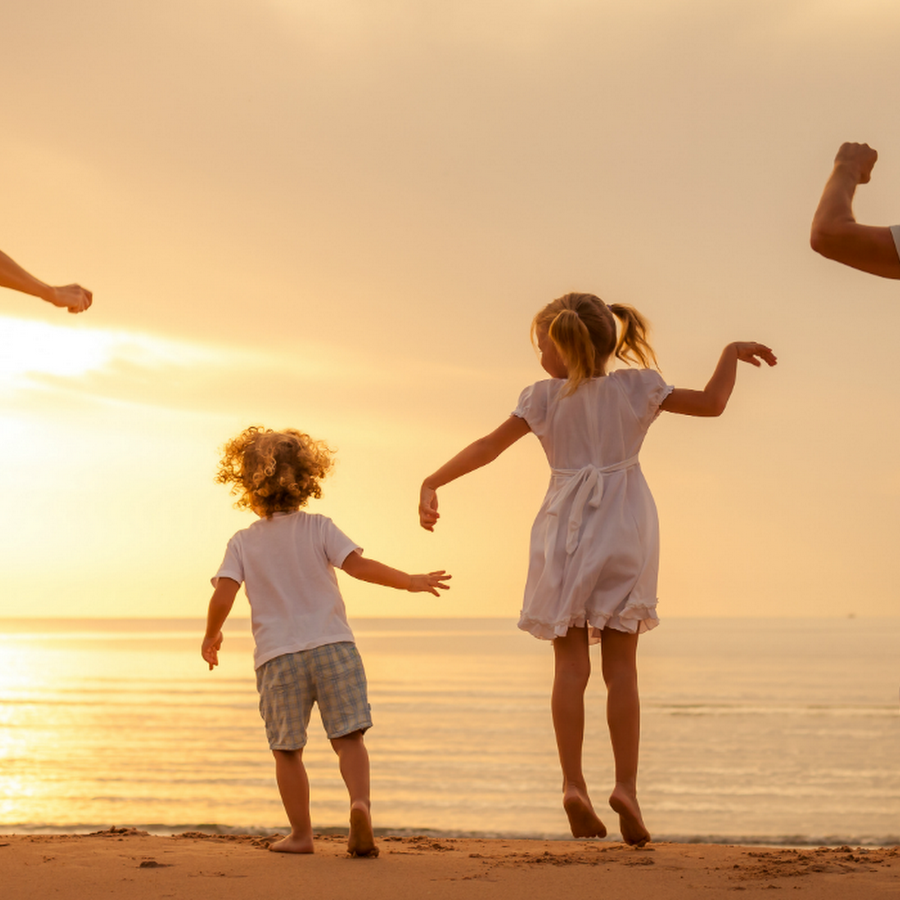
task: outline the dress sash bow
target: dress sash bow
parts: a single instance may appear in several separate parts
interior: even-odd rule
[[[604,476],[630,468],[638,464],[638,456],[634,456],[618,463],[602,467],[588,465],[578,469],[552,468],[552,476],[566,478],[566,483],[559,490],[545,513],[551,518],[546,536],[546,547],[549,552],[555,546],[559,527],[559,513],[569,501],[573,497],[567,525],[566,544],[566,553],[571,556],[578,547],[585,505],[596,509],[602,501],[604,489]]]

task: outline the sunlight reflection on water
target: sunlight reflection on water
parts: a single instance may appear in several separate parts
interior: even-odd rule
[[[843,836],[885,838],[898,830],[900,786],[894,656],[900,624],[827,621],[814,635],[778,624],[674,620],[642,640],[641,673],[643,698],[642,801],[657,835]],[[251,661],[252,641],[246,622],[229,623],[219,669],[209,673],[198,654],[202,622],[26,622],[0,623],[0,826],[177,825],[283,826],[285,821],[259,716]],[[503,620],[409,622],[364,620],[355,623],[358,642],[367,668],[375,726],[368,734],[377,825],[381,827],[563,836],[556,751],[548,712],[552,651]],[[311,776],[313,821],[320,827],[344,824],[347,802],[334,757],[315,713],[304,758]],[[596,677],[589,688],[585,770],[600,799],[612,778],[601,685]]]

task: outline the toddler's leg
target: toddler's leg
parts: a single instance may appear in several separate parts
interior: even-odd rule
[[[636,788],[640,735],[640,704],[638,690],[636,659],[638,636],[608,628],[601,631],[602,670],[607,689],[607,719],[614,756],[616,785],[609,799],[610,806],[618,813],[623,840],[628,844],[641,846],[651,838],[644,824],[636,794]]]
[[[370,813],[370,786],[369,759],[362,732],[358,731],[348,735],[334,739],[330,742],[338,756],[341,775],[347,787],[350,798],[350,829],[348,841],[348,852],[355,856],[377,856],[379,851],[375,842]]]
[[[307,774],[302,761],[302,749],[288,751],[284,750],[273,750],[276,768],[276,778],[284,807],[291,825],[291,835],[270,845],[269,850],[280,852],[314,853],[309,807],[309,786]]]
[[[582,768],[582,756],[584,725],[584,694],[590,675],[587,628],[570,628],[565,636],[554,639],[555,674],[551,702],[553,721],[563,778],[564,806],[574,837],[604,837],[607,829],[595,813],[588,795]]]

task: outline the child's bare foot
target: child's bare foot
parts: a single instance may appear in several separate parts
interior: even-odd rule
[[[275,852],[283,852],[305,854],[310,854],[314,853],[313,841],[311,836],[297,836],[292,833],[286,837],[274,842],[269,845],[269,850]]]
[[[644,824],[638,802],[635,793],[622,785],[617,784],[609,798],[609,804],[619,817],[620,830],[624,841],[630,845],[640,847],[652,840]]]
[[[350,807],[350,826],[348,842],[348,853],[352,856],[369,857],[373,858],[379,856],[379,850],[375,842],[369,809],[361,804]]]
[[[604,837],[607,833],[605,826],[596,814],[586,793],[580,788],[570,785],[565,789],[563,803],[572,834],[575,838]]]

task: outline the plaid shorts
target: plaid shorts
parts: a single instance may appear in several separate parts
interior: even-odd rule
[[[367,683],[362,661],[355,644],[351,642],[338,642],[279,656],[263,664],[257,671],[257,685],[260,696],[259,710],[265,724],[270,748],[274,750],[293,750],[303,748],[307,741],[307,729],[313,704],[318,703],[322,721],[329,739],[333,739],[370,728],[372,724],[367,696]]]

